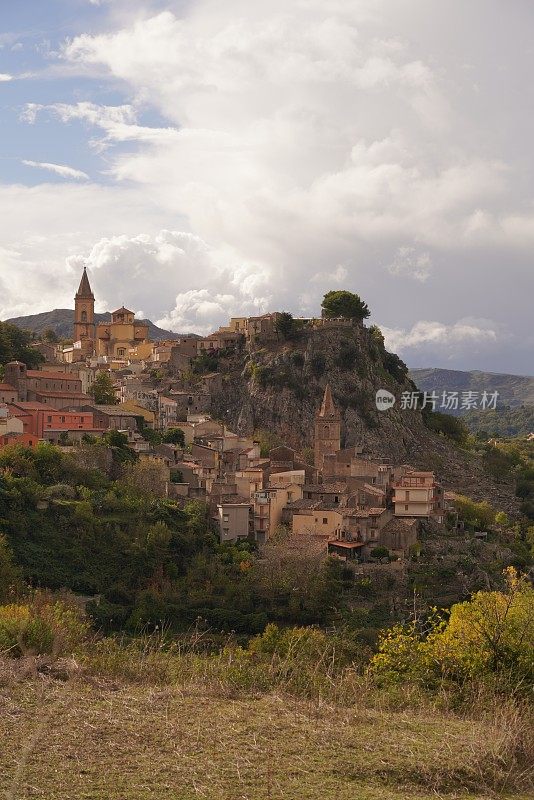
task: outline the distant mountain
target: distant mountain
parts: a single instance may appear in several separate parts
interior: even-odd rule
[[[444,391],[470,391],[482,393],[483,391],[499,393],[498,405],[507,406],[514,409],[526,406],[534,405],[534,377],[494,373],[478,371],[462,371],[433,368],[427,369],[410,369],[410,376],[420,390],[429,392],[436,391],[439,395]],[[460,410],[457,414],[464,414]]]
[[[18,327],[29,330],[38,335],[51,328],[60,338],[70,339],[73,334],[74,311],[70,309],[54,309],[53,311],[13,318],[6,321]],[[161,329],[149,320],[143,320],[148,324],[150,340],[171,339],[176,339],[188,334],[181,334]],[[108,312],[104,314],[95,314],[95,322],[108,322],[112,318]]]

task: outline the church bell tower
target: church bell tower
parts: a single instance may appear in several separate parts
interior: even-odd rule
[[[330,454],[338,452],[341,448],[341,416],[334,403],[330,386],[327,383],[321,407],[316,414],[315,421],[315,434],[314,441],[315,467],[322,470],[324,465],[324,456]]]
[[[95,299],[91,288],[85,267],[84,268],[78,291],[75,297],[74,336],[74,341],[81,341],[84,350],[91,354],[94,350],[95,336],[94,305]]]

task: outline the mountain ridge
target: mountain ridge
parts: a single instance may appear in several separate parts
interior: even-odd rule
[[[52,311],[7,319],[5,322],[30,331],[38,335],[43,334],[47,329],[51,329],[61,338],[72,339],[74,316],[74,309],[53,309]],[[194,334],[184,334],[166,330],[161,328],[148,319],[141,320],[147,323],[149,328],[149,336],[150,340],[167,339],[176,340],[184,336],[194,336]],[[110,312],[104,313],[95,313],[95,322],[105,322],[110,321]]]
[[[435,391],[439,394],[446,391],[499,392],[498,404],[508,406],[513,409],[526,405],[534,405],[534,377],[526,375],[518,375],[478,370],[467,371],[438,368],[416,368],[409,371],[410,377],[421,391]],[[446,412],[461,416],[466,410],[459,409]]]

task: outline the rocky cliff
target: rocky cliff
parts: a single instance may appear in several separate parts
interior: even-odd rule
[[[416,391],[405,365],[397,356],[386,351],[378,328],[352,327],[330,327],[301,330],[294,339],[254,345],[246,351],[220,360],[219,369],[224,375],[224,388],[213,396],[212,412],[244,435],[259,429],[273,431],[292,447],[301,450],[313,446],[314,415],[320,403],[326,383],[330,383],[335,401],[342,413],[343,446],[362,445],[367,451],[398,463],[408,462],[419,468],[434,469],[442,476],[447,487],[478,499],[485,497],[498,507],[513,510],[516,504],[511,484],[495,482],[484,474],[480,459],[460,449],[448,440],[427,430],[420,410],[403,410],[400,405],[401,393]],[[385,411],[378,411],[374,397],[379,389],[386,389],[396,397],[396,405]]]

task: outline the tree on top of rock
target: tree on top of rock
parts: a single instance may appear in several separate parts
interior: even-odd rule
[[[322,316],[328,318],[338,318],[342,317],[362,321],[370,316],[370,311],[366,303],[356,294],[348,291],[340,290],[325,293],[322,303]]]

